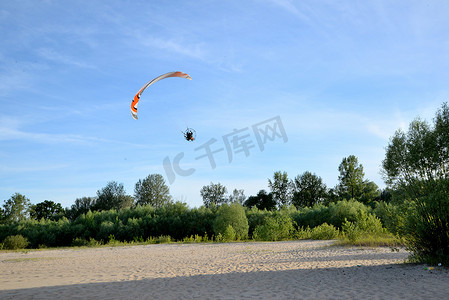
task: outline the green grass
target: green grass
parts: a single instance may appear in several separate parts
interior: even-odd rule
[[[341,237],[336,243],[336,245],[358,246],[371,247],[390,247],[394,249],[400,247],[404,247],[404,241],[401,239],[391,234],[382,234],[378,235],[363,235],[359,237],[355,240],[351,240],[345,237]]]
[[[337,229],[326,224],[326,225],[317,227],[313,229],[307,228],[301,228],[294,233],[290,238],[285,240],[304,240],[308,239],[321,240],[327,240],[331,239],[336,240],[335,245],[373,247],[391,247],[393,250],[404,246],[404,240],[397,237],[389,233],[373,234],[361,234],[355,239],[350,239]],[[198,235],[187,237],[181,240],[175,240],[168,236],[150,237],[146,239],[140,238],[136,238],[132,241],[122,241],[116,240],[114,236],[110,234],[108,242],[98,241],[93,239],[85,240],[78,239],[71,247],[44,247],[40,249],[0,250],[0,252],[23,252],[47,250],[66,249],[77,249],[126,246],[140,245],[163,244],[174,243],[178,244],[199,243],[221,243],[226,241],[221,237],[211,237]],[[254,242],[254,239],[246,239],[238,241],[242,242]]]
[[[23,258],[7,259],[2,261],[6,263],[8,262],[11,263],[21,262],[30,261],[52,260],[54,260],[59,259],[56,257],[35,257],[31,258]]]

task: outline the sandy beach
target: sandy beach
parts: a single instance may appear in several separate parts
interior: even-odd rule
[[[443,299],[448,297],[449,285],[449,270],[441,268],[426,270],[425,266],[404,264],[408,254],[404,249],[394,253],[390,248],[332,247],[332,241],[291,241],[266,243],[186,244],[168,244],[82,249],[47,250],[37,251],[0,253],[0,299]]]

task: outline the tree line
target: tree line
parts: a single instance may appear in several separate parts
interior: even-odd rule
[[[375,183],[364,178],[363,165],[358,162],[358,157],[351,155],[343,159],[338,169],[340,173],[339,178],[339,183],[333,188],[328,188],[323,182],[322,178],[315,174],[308,171],[289,180],[287,172],[279,171],[274,172],[273,178],[268,180],[269,193],[263,189],[255,195],[246,198],[243,190],[234,189],[232,194],[228,195],[226,187],[219,183],[211,183],[201,189],[200,193],[203,199],[204,206],[228,204],[236,202],[250,208],[254,206],[260,209],[274,210],[287,206],[292,205],[298,208],[311,207],[317,204],[329,205],[331,203],[344,199],[353,199],[368,205],[374,205],[374,201],[389,201],[390,197],[390,193],[388,189],[381,191]]]
[[[75,220],[77,217],[90,211],[105,211],[113,209],[118,210],[133,207],[148,205],[158,208],[173,201],[169,191],[169,187],[165,183],[163,176],[159,174],[151,174],[144,179],[140,180],[136,183],[134,197],[127,194],[123,184],[115,181],[108,182],[106,186],[97,191],[96,197],[85,197],[77,198],[74,204],[69,208],[63,208],[61,204],[48,200],[32,205],[29,199],[24,195],[16,193],[9,199],[5,201],[2,208],[0,208],[0,224],[15,222],[28,219],[41,220],[41,219],[58,220],[65,217],[69,220]]]
[[[405,239],[406,245],[417,261],[449,263],[449,109],[446,102],[436,113],[432,124],[418,118],[411,122],[407,131],[397,130],[387,145],[385,158],[382,162],[382,172],[387,188],[381,192],[375,183],[364,178],[363,167],[354,155],[343,158],[339,166],[339,182],[334,188],[327,188],[320,177],[308,171],[290,180],[286,172],[276,171],[268,181],[269,192],[261,189],[257,195],[246,197],[243,190],[234,189],[229,195],[226,187],[219,183],[211,183],[199,190],[204,203],[200,208],[190,209],[184,203],[174,203],[162,175],[152,174],[136,183],[133,196],[127,195],[122,184],[112,181],[98,191],[96,197],[78,198],[70,208],[63,209],[60,204],[49,201],[31,205],[29,199],[18,193],[6,200],[0,211],[0,239],[4,240],[8,235],[27,232],[36,247],[43,228],[51,233],[48,245],[59,244],[59,239],[70,245],[74,239],[100,238],[105,239],[107,234],[125,239],[147,237],[153,234],[168,234],[175,238],[184,238],[190,235],[225,235],[239,238],[277,236],[279,232],[288,232],[291,239],[293,232],[303,232],[307,228],[330,232],[342,230],[349,236],[364,230],[380,232],[379,226]],[[239,221],[231,221],[233,215],[239,216]],[[221,214],[229,217],[220,219]],[[346,215],[339,212],[347,210]]]
[[[297,176],[292,180],[288,179],[287,173],[279,171],[275,172],[272,179],[268,179],[269,193],[263,189],[259,191],[257,195],[246,197],[243,189],[235,189],[228,195],[227,187],[219,183],[203,186],[200,192],[205,207],[218,206],[225,204],[238,203],[249,208],[254,206],[260,209],[275,210],[289,205],[293,205],[298,208],[309,207],[319,203],[327,205],[342,199],[354,199],[363,203],[368,204],[381,199],[382,193],[374,182],[364,179],[363,165],[359,164],[356,156],[351,155],[343,159],[339,167],[340,174],[339,183],[335,188],[328,189],[320,177],[307,171]],[[113,209],[118,210],[133,207],[148,205],[158,208],[173,202],[169,188],[161,174],[151,174],[143,179],[139,179],[135,185],[134,196],[126,194],[123,184],[112,181],[108,182],[106,186],[97,191],[96,197],[83,197],[76,199],[74,204],[69,208],[63,208],[61,204],[48,200],[32,205],[29,199],[24,195],[17,193],[5,202],[0,210],[1,215],[0,222],[5,223],[15,222],[29,218],[37,220],[45,219],[58,220],[64,217],[70,220],[74,220],[79,216],[90,211],[104,211]]]

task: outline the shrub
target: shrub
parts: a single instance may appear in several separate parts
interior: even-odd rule
[[[204,237],[203,237],[197,234],[194,235],[196,236],[191,235],[190,237],[184,237],[182,240],[183,243],[195,243],[208,242],[209,240],[209,239],[206,233]]]
[[[330,218],[329,223],[337,227],[341,228],[343,224],[346,220],[352,221],[356,221],[358,216],[361,214],[367,214],[371,212],[371,208],[367,206],[360,202],[353,200],[344,200],[336,203],[332,203],[329,207],[330,213]]]
[[[206,208],[202,205],[201,207],[188,210],[182,217],[183,232],[178,233],[177,239],[181,239],[185,237],[198,235],[202,235],[206,233],[213,236],[213,224],[216,215],[216,211],[210,208]]]
[[[449,266],[449,187],[437,189],[432,193],[427,196],[419,197],[413,205],[414,213],[409,214],[405,226],[405,232],[406,246],[412,253],[411,261],[423,262],[431,264],[441,263]]]
[[[248,220],[249,230],[248,232],[249,236],[253,236],[254,231],[257,226],[265,224],[264,223],[264,221],[266,217],[274,215],[272,211],[267,211],[266,209],[262,210],[258,209],[255,205],[251,209],[247,209],[246,212],[247,218]]]
[[[405,217],[409,212],[406,210],[410,208],[408,201],[401,205],[395,205],[391,203],[381,202],[377,203],[377,204],[374,210],[374,214],[380,219],[384,227],[390,232],[394,234],[400,233],[403,228],[405,220]]]
[[[336,203],[331,203],[328,207],[320,204],[316,205],[312,208],[308,208],[302,209],[292,215],[297,225],[301,227],[308,227],[313,228],[324,223],[335,226],[337,228],[341,228],[345,220],[351,221],[355,221],[359,212],[370,213],[371,208],[355,200],[343,200]]]
[[[160,236],[156,238],[155,241],[156,244],[167,243],[171,243],[172,241],[172,240],[170,236]]]
[[[100,225],[100,229],[97,235],[97,239],[100,240],[107,242],[109,239],[109,237],[115,233],[115,227],[113,222],[109,221],[103,221]]]
[[[314,240],[329,240],[337,238],[339,235],[339,230],[332,225],[326,224],[328,223],[323,223],[323,224],[312,229],[310,234],[310,238]]]
[[[27,239],[21,235],[15,235],[13,236],[8,236],[4,239],[3,244],[3,248],[9,250],[25,249],[28,245],[29,244]]]
[[[282,240],[291,239],[295,230],[292,219],[289,215],[283,214],[278,214],[273,217],[266,217],[263,225],[257,226],[254,232],[253,238],[257,240],[270,241],[277,241]]]
[[[223,242],[223,235],[220,233],[216,235],[215,238],[215,242]]]
[[[352,222],[347,221],[343,224],[342,229],[343,231],[345,236],[349,241],[353,242],[357,241],[360,237],[362,233],[356,226],[356,224]]]
[[[320,225],[327,221],[328,223],[330,218],[329,213],[329,208],[321,204],[317,204],[311,208],[307,207],[299,210],[291,215],[298,226],[303,227],[307,227],[312,228]]]
[[[232,241],[236,239],[236,235],[235,231],[231,225],[228,225],[228,226],[225,231],[223,235],[224,242],[225,241]]]
[[[78,237],[78,238],[73,239],[71,246],[84,247],[93,247],[100,246],[101,244],[101,242],[97,241],[93,238],[91,238],[88,240],[81,238]]]
[[[235,232],[237,239],[246,239],[248,235],[248,228],[249,230],[248,220],[245,213],[245,209],[240,204],[234,203],[230,205],[224,204],[218,209],[216,217],[213,223],[213,228],[216,235],[220,234],[220,232],[223,236],[225,232],[229,225],[231,225]]]
[[[382,227],[381,220],[372,214],[368,214],[362,211],[358,215],[355,221],[353,222],[346,220],[342,227],[344,233],[346,238],[353,242],[357,241],[359,239],[363,236],[379,236],[388,232]]]
[[[295,239],[299,239],[297,240],[306,239],[311,239],[311,231],[310,227],[305,227],[307,228],[301,227],[295,232],[294,240]]]

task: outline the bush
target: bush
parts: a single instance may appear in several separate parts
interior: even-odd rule
[[[236,235],[235,231],[231,225],[228,225],[228,226],[225,231],[223,235],[223,240],[226,241],[234,241],[236,239]]]
[[[311,239],[311,231],[310,227],[305,227],[307,228],[300,227],[295,233],[294,239],[299,239],[297,240],[306,239]]]
[[[330,217],[329,212],[330,214],[329,208],[321,204],[317,204],[311,208],[307,207],[299,210],[291,215],[293,219],[299,227],[307,227],[312,228],[320,225],[326,222],[329,222]]]
[[[27,239],[21,235],[15,235],[13,236],[8,236],[4,239],[3,244],[3,249],[12,250],[23,249],[27,247],[29,243]]]
[[[339,235],[339,230],[332,225],[330,225],[326,223],[323,224],[312,229],[310,233],[310,238],[314,240],[329,240],[337,238]]]
[[[224,234],[229,225],[231,225],[235,232],[237,239],[246,239],[248,236],[249,225],[248,224],[248,220],[246,216],[244,207],[239,204],[234,203],[230,205],[224,204],[218,209],[216,217],[213,223],[213,228],[216,235],[221,234],[224,236]]]
[[[352,222],[346,221],[343,225],[342,229],[344,233],[345,239],[346,237],[349,241],[354,242],[358,240],[361,236],[362,232],[357,228],[356,224]]]
[[[209,242],[209,239],[206,233],[203,237],[197,234],[195,236],[191,235],[192,236],[183,238],[182,242],[185,243],[194,243]]]
[[[344,200],[336,203],[332,203],[329,207],[330,213],[330,218],[329,223],[337,227],[341,228],[343,224],[347,220],[352,221],[356,221],[358,217],[362,214],[370,214],[371,208],[367,206],[360,202],[353,200],[348,201]]]
[[[371,208],[355,200],[343,200],[336,203],[332,203],[328,206],[320,205],[322,204],[316,205],[312,208],[306,208],[297,212],[292,215],[297,225],[301,227],[308,227],[313,228],[325,223],[335,226],[337,228],[341,228],[345,220],[352,221],[352,222],[356,220],[358,214],[362,212],[367,213],[371,212]]]
[[[343,233],[344,231],[345,236],[349,241],[354,242],[358,240],[364,236],[379,236],[388,232],[382,227],[381,220],[372,214],[368,214],[364,212],[359,212],[359,213],[355,221],[353,222],[346,220],[342,227]]]
[[[257,240],[270,241],[276,241],[290,239],[292,238],[295,231],[294,225],[292,220],[290,216],[285,214],[278,214],[273,217],[266,217],[263,225],[257,226],[254,232],[253,238]]]
[[[223,236],[220,232],[216,237],[215,235],[215,242],[222,242],[224,241]]]
[[[156,238],[155,241],[156,244],[169,243],[173,242],[172,241],[171,237],[169,236],[160,236]]]
[[[395,205],[391,203],[387,203],[382,201],[382,202],[377,203],[375,208],[374,213],[381,221],[384,227],[390,232],[394,234],[400,233],[403,228],[405,220],[405,217],[409,212],[406,210],[410,208],[408,201],[401,205]]]
[[[77,247],[94,247],[99,246],[102,244],[91,237],[89,240],[87,240],[83,238],[75,238],[72,242],[72,244],[70,245]]]
[[[440,187],[427,196],[419,197],[413,205],[414,213],[408,215],[405,226],[405,232],[406,246],[412,253],[412,261],[423,262],[431,264],[441,263],[446,266],[449,265],[449,187]]]
[[[108,241],[110,236],[115,234],[114,233],[116,232],[115,229],[114,223],[110,221],[103,221],[100,225],[100,229],[97,235],[97,239],[102,241],[107,242]]]
[[[266,209],[262,210],[260,210],[255,206],[250,209],[247,209],[246,213],[248,221],[249,226],[249,230],[248,232],[249,236],[253,236],[255,228],[260,225],[263,225],[266,217],[274,215],[272,211],[267,211]]]

